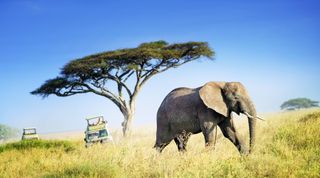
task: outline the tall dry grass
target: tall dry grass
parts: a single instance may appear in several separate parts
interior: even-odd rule
[[[240,156],[235,147],[219,133],[215,151],[204,147],[204,140],[201,134],[191,136],[186,153],[179,153],[173,141],[160,155],[153,148],[155,137],[154,130],[150,131],[141,131],[135,132],[128,138],[115,140],[115,144],[97,145],[88,149],[84,148],[84,143],[80,140],[67,143],[73,145],[71,151],[66,151],[65,147],[51,147],[47,148],[39,147],[35,147],[24,149],[8,149],[0,153],[0,177],[140,177],[245,177],[320,177],[320,134],[319,130],[320,122],[320,110],[314,109],[310,110],[306,110],[287,112],[265,115],[267,121],[258,123],[258,128],[257,143],[254,152],[248,156]],[[248,137],[246,119],[238,119],[236,124],[244,138]]]

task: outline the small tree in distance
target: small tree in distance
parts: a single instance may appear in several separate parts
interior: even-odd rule
[[[319,106],[319,102],[317,101],[312,101],[311,99],[305,98],[294,98],[296,99],[291,99],[285,102],[280,106],[282,110],[293,110],[300,109],[304,108],[317,107]]]
[[[136,99],[141,87],[152,77],[169,69],[178,67],[184,64],[197,59],[203,56],[211,59],[214,53],[205,42],[192,42],[173,44],[169,44],[164,41],[154,41],[156,42],[143,43],[137,47],[110,51],[100,53],[73,60],[68,63],[62,68],[60,76],[53,79],[48,80],[41,86],[37,89],[31,92],[31,94],[38,95],[46,97],[52,94],[61,97],[71,96],[76,94],[91,93],[104,97],[112,101],[120,110],[124,117],[122,124],[124,137],[130,129],[131,122],[134,116]]]
[[[13,128],[10,127],[6,125],[0,124],[0,141],[4,141],[11,138],[17,137],[19,132],[17,129]]]

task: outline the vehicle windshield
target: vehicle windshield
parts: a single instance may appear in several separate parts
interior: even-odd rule
[[[25,129],[24,132],[24,134],[28,135],[31,134],[36,134],[36,130],[34,129]]]
[[[95,138],[99,136],[99,133],[97,132],[92,133],[88,134],[89,139],[91,139]]]
[[[108,136],[107,130],[105,128],[104,130],[100,130],[99,132],[99,136],[102,137]]]

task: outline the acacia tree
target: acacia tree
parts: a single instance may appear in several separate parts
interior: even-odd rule
[[[63,67],[59,76],[53,79],[48,80],[41,86],[37,89],[31,92],[31,94],[38,95],[46,97],[52,94],[61,97],[65,97],[77,94],[92,93],[102,96],[112,101],[120,110],[124,117],[122,124],[124,137],[128,133],[135,111],[135,105],[137,96],[142,86],[153,76],[169,69],[178,67],[184,64],[197,59],[203,56],[212,59],[214,52],[210,48],[206,42],[191,42],[175,44],[169,44],[164,41],[154,41],[156,42],[143,43],[135,48],[129,48],[110,51],[100,53],[73,60],[68,63]]]
[[[288,110],[294,110],[303,108],[318,107],[319,107],[319,103],[318,101],[314,101],[310,99],[306,98],[294,98],[296,99],[291,99],[285,102],[280,106],[283,111],[283,109]]]

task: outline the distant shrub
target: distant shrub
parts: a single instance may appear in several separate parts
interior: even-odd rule
[[[2,124],[0,124],[0,141],[2,140],[6,140],[10,138],[16,137],[18,135],[19,131],[17,129],[13,128],[10,127]]]
[[[285,102],[280,106],[282,110],[293,110],[305,108],[318,107],[319,107],[319,103],[318,101],[314,101],[310,99],[306,98],[294,98],[296,99],[291,99]]]
[[[48,149],[53,148],[60,148],[64,149],[65,152],[67,152],[75,150],[75,145],[71,142],[67,141],[49,140],[25,140],[21,141],[12,143],[8,143],[0,146],[0,153],[7,151],[14,150],[26,150],[34,148]]]
[[[299,118],[298,117],[296,121],[290,120],[292,122],[286,122],[284,126],[280,127],[277,131],[273,136],[272,144],[270,143],[268,144],[268,148],[273,154],[273,158],[276,158],[278,160],[274,164],[281,163],[277,166],[281,168],[275,172],[274,177],[320,177],[320,169],[319,164],[320,156],[320,134],[319,130],[320,120],[320,112],[318,111],[316,112],[310,113]]]
[[[306,149],[310,151],[312,149],[317,148],[317,145],[320,145],[320,136],[319,127],[318,127],[320,123],[320,112],[316,112],[304,116],[302,117],[298,120],[299,122],[289,124],[285,127],[280,128],[276,134],[275,133],[274,140],[276,141],[280,141],[284,144],[288,145],[295,150],[302,150]]]
[[[122,176],[121,175],[121,171],[117,165],[111,165],[105,162],[105,163],[96,164],[88,163],[84,163],[72,166],[65,169],[61,172],[57,172],[45,175],[46,176],[42,176],[46,178],[66,177],[106,177],[110,178],[119,177],[124,177]]]
[[[316,112],[309,114],[303,117],[298,121],[303,122],[305,123],[310,121],[311,122],[315,122],[315,121],[320,119],[320,112]]]

